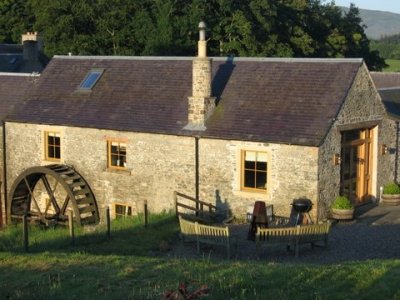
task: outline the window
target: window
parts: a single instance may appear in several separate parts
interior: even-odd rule
[[[114,141],[108,141],[108,167],[111,168],[126,168],[126,143],[122,142]]]
[[[61,144],[60,133],[56,132],[45,132],[45,158],[46,160],[50,160],[59,161],[61,158]]]
[[[267,186],[267,153],[263,152],[251,151],[242,151],[242,189],[249,190],[256,190],[265,191]]]
[[[80,85],[80,89],[83,90],[91,90],[97,82],[101,76],[104,70],[100,69],[96,69],[92,70],[87,74],[85,78]]]
[[[131,206],[124,204],[119,203],[115,203],[114,206],[115,218],[119,218],[128,217],[132,216],[132,212],[133,212],[132,206]]]

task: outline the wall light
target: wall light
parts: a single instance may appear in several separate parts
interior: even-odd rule
[[[382,144],[381,147],[381,155],[386,155],[388,152],[388,148],[386,144]]]
[[[341,159],[340,154],[334,154],[333,157],[332,161],[333,165],[340,165],[341,163]]]

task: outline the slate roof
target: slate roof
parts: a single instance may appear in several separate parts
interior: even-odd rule
[[[377,89],[386,88],[399,87],[400,89],[400,73],[396,72],[370,72],[372,78],[374,82]]]
[[[386,88],[384,89],[379,89],[378,91],[382,100],[384,104],[389,117],[396,120],[400,120],[400,88]]]
[[[32,61],[28,60],[24,60],[23,53],[23,45],[13,44],[0,44],[0,72],[12,72],[23,73],[42,72],[45,67],[49,61],[48,57],[44,53],[39,51],[38,55],[37,60]]]
[[[389,117],[397,120],[400,119],[400,73],[396,72],[370,72],[371,76],[384,104]]]
[[[29,96],[29,101],[18,111],[9,116],[8,121],[51,124],[127,131],[184,135],[197,135],[206,137],[317,146],[322,142],[342,104],[362,63],[362,59],[301,59],[213,58],[213,95],[217,97],[218,107],[206,125],[207,129],[199,133],[182,129],[187,123],[187,97],[191,95],[192,67],[192,58],[154,57],[81,57],[55,56],[41,75],[36,88]],[[104,68],[104,73],[91,92],[82,92],[77,89],[85,76],[93,68]]]
[[[26,97],[28,92],[32,89],[37,79],[39,78],[38,75],[15,73],[0,73],[0,119],[4,119],[10,112],[21,105]]]

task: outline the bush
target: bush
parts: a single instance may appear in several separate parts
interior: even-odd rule
[[[353,204],[350,201],[346,196],[337,196],[331,206],[331,208],[336,209],[351,209],[353,208]]]
[[[396,183],[392,182],[385,185],[383,190],[383,194],[390,194],[388,195],[400,194],[400,188]]]

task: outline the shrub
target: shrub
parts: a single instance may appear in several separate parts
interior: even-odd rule
[[[383,190],[383,194],[387,194],[391,195],[396,194],[400,194],[400,188],[396,183],[392,182],[385,185]]]
[[[353,206],[349,199],[345,196],[337,196],[331,206],[331,208],[338,209],[352,209],[353,207]]]

